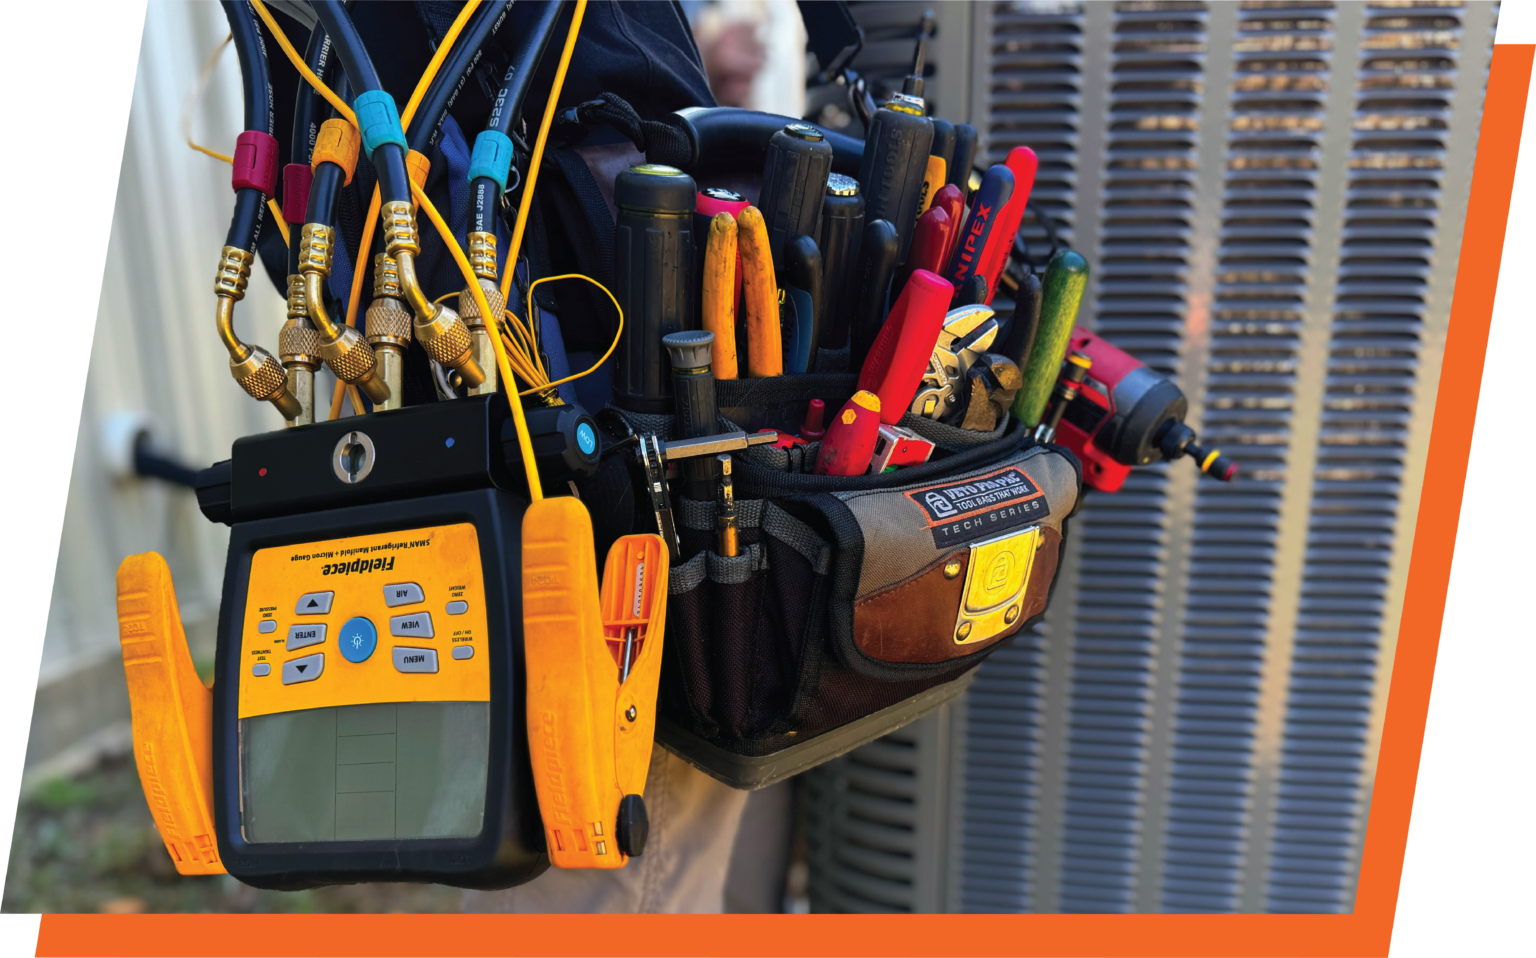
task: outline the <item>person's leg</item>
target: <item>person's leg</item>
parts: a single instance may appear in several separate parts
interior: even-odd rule
[[[464,907],[467,912],[559,913],[637,912],[642,913],[722,913],[725,878],[748,794],[725,786],[658,746],[653,750],[644,797],[651,827],[645,853],[618,870],[569,870],[552,868],[529,884],[502,891],[466,892]]]
[[[726,879],[724,906],[729,913],[778,913],[783,911],[786,881],[794,835],[795,779],[790,779],[750,793],[746,803]]]

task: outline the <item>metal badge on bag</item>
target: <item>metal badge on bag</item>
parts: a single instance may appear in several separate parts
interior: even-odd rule
[[[1036,553],[1043,541],[1042,528],[1036,525],[1018,532],[1010,533],[971,545],[967,573],[955,626],[954,642],[961,645],[985,642],[1014,627],[1021,617]]]

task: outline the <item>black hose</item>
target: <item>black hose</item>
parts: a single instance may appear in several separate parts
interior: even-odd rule
[[[343,3],[338,0],[314,0],[311,5],[323,27],[330,36],[354,89],[361,92],[383,89],[364,44]]]
[[[540,7],[529,30],[515,41],[511,60],[485,129],[510,137],[521,115],[523,104],[549,44],[562,11],[562,4],[557,0],[549,0]],[[500,188],[496,181],[487,177],[479,177],[471,182],[472,193],[470,207],[471,231],[496,233],[499,220]]]
[[[469,232],[478,232],[495,233],[499,222],[498,206],[500,198],[500,188],[496,181],[488,177],[478,177],[471,182],[472,193],[469,207],[470,217]]]
[[[316,169],[311,185],[304,222],[331,225],[334,218],[335,203],[345,174],[342,168],[333,163],[323,162]],[[300,244],[294,243],[295,248]]]
[[[272,135],[275,128],[269,72],[264,46],[256,14],[247,0],[221,0],[238,58],[242,76],[244,109],[244,130],[257,130]]]
[[[318,105],[321,98],[314,86],[301,79],[296,99],[290,149],[290,164],[309,164],[312,140],[320,124]],[[316,75],[324,80],[331,60],[331,46],[327,41],[328,37],[323,27],[317,23],[311,34],[304,56],[305,63]]]
[[[462,32],[430,85],[413,118],[407,137],[409,149],[425,154],[436,139],[437,130],[468,75],[478,62],[482,50],[507,19],[510,0],[494,0],[479,9]]]
[[[515,42],[510,65],[504,78],[502,88],[493,106],[487,128],[508,136],[519,119],[524,101],[547,48],[562,10],[560,0],[550,0],[541,7],[531,28]]]
[[[334,225],[336,203],[345,180],[345,170],[333,162],[320,162],[316,168],[311,183],[309,198],[305,214],[305,223],[316,223],[324,225]],[[344,74],[333,88],[337,96],[345,101],[351,93],[348,78]],[[332,107],[329,111],[333,119],[338,113]],[[294,247],[300,246],[295,242]]]
[[[290,145],[290,164],[309,165],[313,141],[319,126],[319,105],[321,99],[315,87],[301,78],[297,91]],[[317,22],[311,33],[304,56],[305,64],[323,81],[334,58],[330,56],[331,45],[323,27]],[[291,241],[288,245],[288,271],[290,275],[298,272],[301,243]]]
[[[266,199],[259,189],[251,188],[244,188],[237,191],[235,206],[225,245],[255,252],[260,230],[266,210]]]
[[[264,45],[255,12],[247,0],[221,0],[239,60],[242,78],[245,129],[272,134],[275,127],[270,80]],[[266,210],[266,198],[258,188],[241,188],[237,192],[235,205],[225,245],[255,253]]]
[[[311,5],[333,42],[354,92],[359,94],[383,89],[368,53],[343,3],[338,0],[314,0]],[[406,170],[404,151],[395,143],[384,143],[376,147],[370,159],[377,170],[381,196],[384,202],[411,201],[411,193]]]

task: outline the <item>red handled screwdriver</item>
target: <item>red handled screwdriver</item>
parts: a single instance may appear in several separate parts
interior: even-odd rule
[[[851,476],[862,475],[867,471],[873,456],[880,425],[881,413],[881,401],[874,393],[861,389],[848,401],[836,415],[820,445],[815,471],[818,475]]]
[[[876,394],[880,401],[880,420],[888,424],[896,424],[910,405],[921,382],[944,322],[954,290],[942,277],[926,270],[917,270],[912,275],[893,306],[861,369],[858,384],[860,389]]]

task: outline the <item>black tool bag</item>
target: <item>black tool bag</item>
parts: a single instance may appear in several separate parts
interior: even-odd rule
[[[754,447],[733,458],[740,547],[735,558],[717,555],[715,505],[673,497],[683,560],[672,570],[657,740],[715,777],[739,788],[758,788],[823,762],[910,721],[964,691],[976,664],[1045,612],[1069,518],[1081,499],[1080,465],[1065,448],[1033,442],[1016,420],[1008,419],[993,433],[978,433],[910,417],[902,422],[939,446],[930,462],[878,476],[834,477],[813,475],[817,446]],[[723,428],[797,430],[809,398],[822,398],[834,413],[857,388],[854,375],[812,375],[718,382]]]

